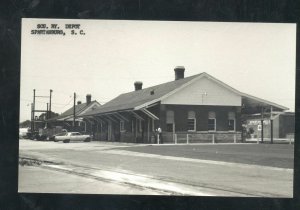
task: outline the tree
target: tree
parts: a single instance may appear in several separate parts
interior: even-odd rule
[[[31,121],[30,120],[26,120],[24,121],[19,123],[19,126],[22,128],[26,128],[31,126]]]
[[[38,119],[41,120],[46,120],[47,119],[46,114],[47,113],[41,113],[43,114],[39,115]],[[49,114],[48,116],[51,116],[51,118],[59,116],[59,114],[57,113],[55,113],[51,111],[51,115],[49,111],[48,115]]]

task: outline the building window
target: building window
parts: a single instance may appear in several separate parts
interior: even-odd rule
[[[125,125],[123,120],[121,120],[120,123],[120,131],[125,131]]]
[[[216,131],[216,117],[215,112],[209,112],[208,117],[208,131]]]
[[[167,132],[173,132],[174,118],[174,111],[168,110],[166,113],[166,122]]]
[[[173,124],[167,124],[167,132],[173,132]]]
[[[228,115],[228,131],[235,131],[235,113],[233,112],[229,112]]]
[[[195,112],[193,111],[189,111],[188,114],[188,122],[187,127],[188,131],[196,131],[196,119]]]

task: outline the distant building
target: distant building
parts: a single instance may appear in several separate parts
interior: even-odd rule
[[[272,114],[273,116],[273,138],[281,138],[288,139],[294,136],[295,122],[295,113],[289,112],[282,112],[280,113],[276,113]],[[261,136],[261,118],[262,120],[261,114],[257,114],[255,115],[251,115],[247,117],[247,121],[246,125],[248,136],[248,138],[260,138]],[[271,138],[271,125],[270,114],[266,114],[268,115],[263,117],[263,132],[264,138]]]
[[[190,77],[184,77],[185,68],[181,66],[175,68],[175,80],[169,82],[143,89],[142,82],[135,82],[134,87],[134,91],[122,94],[103,105],[87,112],[79,114],[79,116],[94,123],[94,128],[95,138],[99,140],[144,143],[155,143],[156,130],[159,126],[162,130],[162,138],[164,143],[221,142],[238,142],[242,141],[242,127],[243,115],[270,111],[271,107],[273,111],[281,112],[288,109],[286,107],[243,93],[227,85],[221,81],[204,72]]]
[[[91,95],[87,93],[86,98],[86,102],[84,103],[80,102],[82,101],[77,101],[77,103],[75,106],[75,129],[73,125],[74,113],[74,107],[72,107],[67,110],[58,116],[50,119],[47,121],[51,127],[56,126],[61,126],[69,131],[76,131],[87,132],[91,133],[93,129],[91,124],[87,121],[83,121],[83,120],[79,115],[93,110],[101,106],[96,100],[92,101],[91,99]]]

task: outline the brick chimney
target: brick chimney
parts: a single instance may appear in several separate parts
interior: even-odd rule
[[[77,105],[81,104],[82,102],[81,101],[77,101]]]
[[[89,104],[91,103],[91,94],[87,94],[86,97],[86,103]]]
[[[140,81],[136,81],[134,84],[135,87],[135,91],[141,90],[142,88],[143,83]]]
[[[175,80],[183,79],[184,77],[184,73],[185,69],[184,66],[177,66],[177,68],[176,66],[174,70],[175,72]]]

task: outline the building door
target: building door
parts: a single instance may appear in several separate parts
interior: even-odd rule
[[[168,134],[170,137],[168,138],[171,139],[174,141],[175,141],[175,124],[174,115],[174,111],[170,110],[169,109],[166,113],[166,131],[170,133]],[[173,135],[171,136],[169,135]]]

